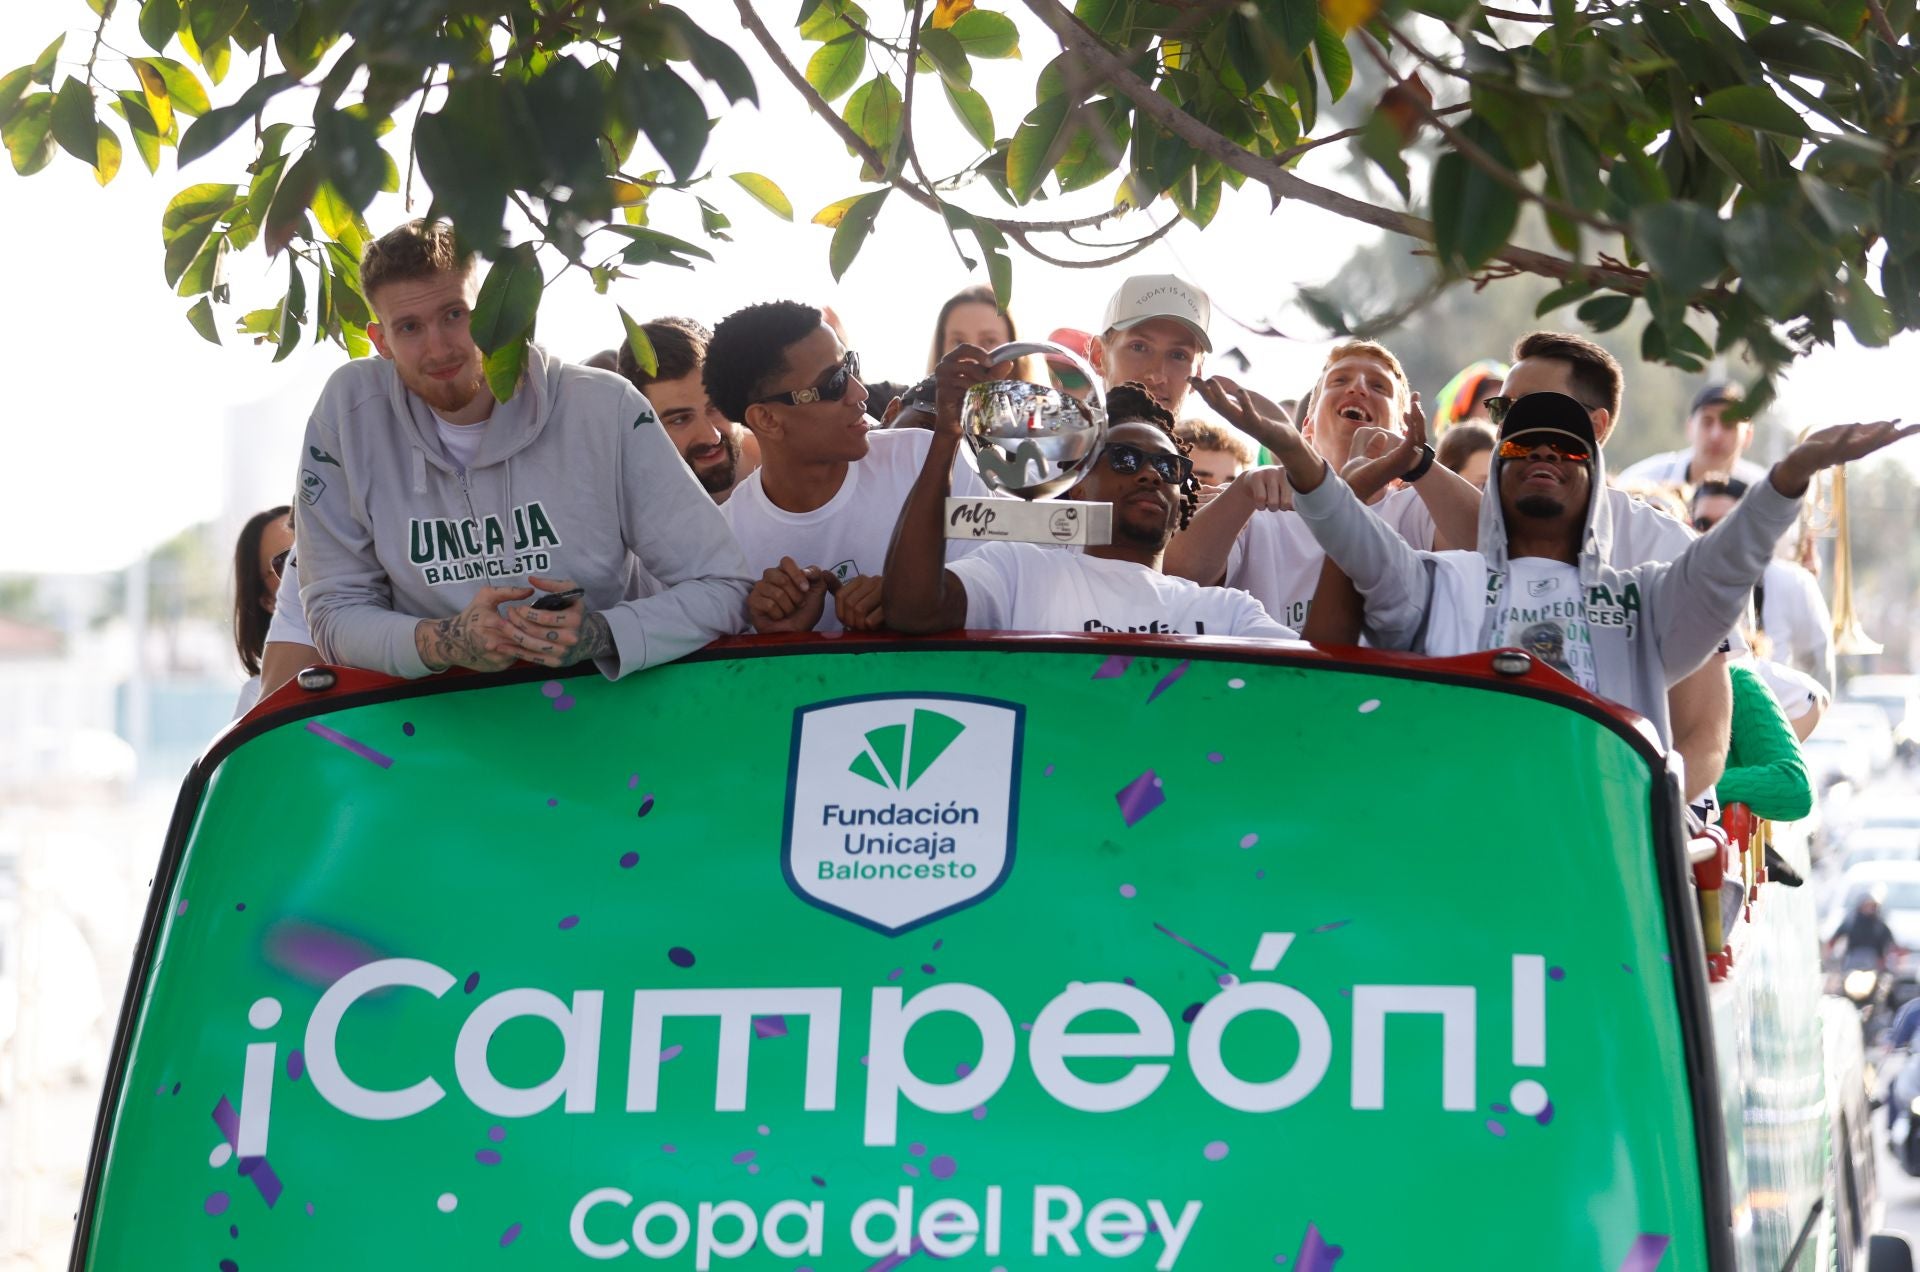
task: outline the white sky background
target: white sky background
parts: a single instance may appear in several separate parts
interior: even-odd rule
[[[0,451],[0,572],[78,572],[120,567],[188,524],[286,500],[299,430],[322,380],[346,356],[333,344],[307,345],[282,364],[229,330],[240,312],[273,303],[284,289],[285,263],[268,263],[257,246],[227,264],[235,304],[217,311],[227,345],[209,346],[181,318],[189,302],[170,293],[161,274],[160,212],[175,192],[193,182],[243,179],[253,142],[248,131],[179,175],[164,150],[160,175],[150,176],[129,147],[120,176],[104,190],[66,154],[31,179],[0,165],[0,240],[6,247],[0,341],[11,365]],[[640,320],[677,312],[711,323],[745,303],[784,296],[835,307],[873,378],[913,379],[923,372],[934,313],[948,294],[971,282],[937,218],[896,194],[845,280],[836,286],[826,264],[829,231],[808,222],[818,208],[862,189],[855,163],[754,44],[725,0],[681,0],[690,13],[745,55],[760,90],[761,108],[731,107],[713,136],[704,163],[722,177],[702,193],[733,219],[733,243],[706,241],[690,199],[660,199],[652,224],[710,248],[717,259],[691,272],[654,266],[600,298],[578,271],[550,286],[540,316],[540,340],[574,360],[618,341],[617,302]],[[1057,326],[1095,327],[1111,289],[1126,272],[1182,272],[1214,296],[1217,349],[1238,343],[1257,359],[1255,382],[1284,390],[1313,374],[1324,344],[1245,338],[1224,315],[1258,321],[1277,313],[1299,284],[1325,281],[1372,232],[1330,214],[1290,203],[1274,214],[1262,189],[1229,192],[1206,232],[1185,225],[1124,265],[1094,272],[1057,269],[1015,251],[1014,315],[1024,335],[1041,337]],[[1784,407],[1797,424],[1902,414],[1894,369],[1920,352],[1920,339],[1908,334],[1889,351],[1824,350],[1793,372]],[[995,106],[996,130],[1007,136],[1032,100],[1032,79],[1054,45],[1033,20],[1018,12],[1027,59],[975,64],[975,84]],[[67,23],[91,20],[83,0],[14,5],[0,34],[0,71],[29,62]],[[953,172],[976,152],[929,75],[916,88],[916,137],[929,173]],[[781,223],[723,176],[753,170],[773,178],[793,200],[795,224]],[[1109,202],[1117,176],[1092,190],[1017,213],[1035,219],[1093,212]],[[790,0],[763,5],[769,25],[801,66],[812,49],[792,34]],[[137,55],[148,52],[133,26],[138,4],[125,0],[108,36],[113,47]],[[1139,237],[1170,213],[1158,208],[1097,232],[1113,240]],[[407,215],[399,196],[382,196],[367,215],[376,234]],[[69,28],[60,73],[78,72],[92,28]],[[1302,175],[1328,183],[1341,156],[1334,146],[1307,159]],[[1006,213],[985,185],[959,199],[974,210]],[[237,62],[214,102],[231,101],[248,73]],[[404,171],[404,127],[385,139]],[[109,83],[132,76],[103,54]],[[1417,340],[1417,321],[1391,341]],[[630,168],[645,169],[643,138]]]

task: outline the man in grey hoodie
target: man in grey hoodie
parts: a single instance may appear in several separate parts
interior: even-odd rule
[[[1649,719],[1664,742],[1671,743],[1666,690],[1712,657],[1736,622],[1779,537],[1792,525],[1812,476],[1822,469],[1857,459],[1920,430],[1893,422],[1822,429],[1794,448],[1721,524],[1673,560],[1616,569],[1604,557],[1611,503],[1594,495],[1605,487],[1603,466],[1588,409],[1564,394],[1542,392],[1515,399],[1505,417],[1481,508],[1479,551],[1425,552],[1413,548],[1364,507],[1290,425],[1277,452],[1296,494],[1295,506],[1329,556],[1346,572],[1364,597],[1367,635],[1377,647],[1447,655],[1514,645],[1525,648],[1596,694],[1627,706]],[[1243,392],[1236,404],[1242,412],[1255,409]],[[1421,438],[1402,441],[1410,460]]]
[[[609,678],[674,659],[744,626],[745,561],[715,506],[681,460],[645,398],[617,375],[563,363],[535,347],[513,397],[496,403],[469,328],[477,287],[472,258],[460,256],[448,226],[414,220],[370,245],[361,263],[362,286],[375,316],[368,333],[381,357],[355,360],[332,375],[309,421],[302,464],[297,529],[303,600],[317,648],[332,661],[411,678],[457,666],[492,672],[521,659],[559,668],[591,658]],[[635,562],[666,589],[645,599],[627,600]],[[583,595],[557,609],[503,605],[577,588]]]

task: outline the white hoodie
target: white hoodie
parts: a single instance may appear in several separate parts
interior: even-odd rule
[[[574,580],[609,624],[616,652],[596,663],[610,678],[675,659],[744,626],[748,579],[744,558],[712,500],[691,474],[644,397],[618,375],[564,363],[535,346],[518,392],[493,410],[474,462],[464,473],[445,452],[428,405],[406,389],[389,361],[379,358],[356,359],[332,375],[309,421],[302,456],[296,528],[302,599],[317,648],[332,661],[406,677],[429,674],[414,645],[417,623],[462,612],[481,586],[521,587],[529,574]],[[642,600],[625,599],[635,560],[666,589]]]

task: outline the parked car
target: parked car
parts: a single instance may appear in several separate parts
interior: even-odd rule
[[[1843,876],[1857,866],[1872,862],[1920,862],[1920,828],[1876,826],[1861,829],[1848,837],[1839,865]]]
[[[1896,755],[1895,731],[1885,711],[1874,703],[1856,700],[1834,703],[1821,719],[1816,732],[1823,734],[1843,734],[1860,738],[1868,747],[1874,772],[1882,771],[1892,764]]]

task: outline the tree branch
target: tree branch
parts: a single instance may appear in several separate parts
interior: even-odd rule
[[[1141,111],[1191,146],[1267,187],[1279,199],[1293,199],[1356,221],[1427,242],[1434,241],[1433,222],[1407,213],[1393,211],[1306,181],[1274,161],[1256,156],[1191,116],[1140,80],[1120,58],[1055,0],[1023,0],[1029,10],[1058,37],[1063,48],[1087,59],[1096,71]],[[1509,245],[1494,252],[1495,257],[1531,273],[1567,281],[1585,281],[1635,295],[1642,291],[1647,276],[1642,272],[1606,268]]]
[[[1901,47],[1898,35],[1891,25],[1881,0],[1866,0],[1870,16],[1876,31],[1890,48],[1897,50]]]
[[[1554,18],[1550,15],[1530,14],[1491,6],[1481,5],[1480,12],[1487,16],[1511,21],[1544,24],[1553,24]]]
[[[91,49],[84,68],[84,81],[90,88],[97,85],[93,73],[104,38],[104,34],[107,23],[113,11],[114,5],[103,4],[94,33]]]
[[[906,56],[901,143],[908,159],[922,186],[932,193],[932,185],[919,158],[913,134],[913,109],[915,82],[917,78],[920,32],[925,0],[914,0],[914,9],[910,19],[912,23]],[[967,256],[952,225],[941,210],[941,220],[956,254],[968,268],[972,268],[972,261]]]
[[[1301,155],[1323,146],[1362,135],[1367,131],[1367,127],[1363,125],[1299,143],[1275,155],[1272,161],[1282,164],[1290,163]],[[1429,117],[1442,117],[1467,112],[1472,109],[1471,103],[1461,103],[1429,111]]]
[[[1146,236],[1120,251],[1107,257],[1086,261],[1075,261],[1053,256],[1035,247],[1024,231],[1009,231],[1007,235],[1030,254],[1047,263],[1070,269],[1083,269],[1100,268],[1116,264],[1136,255],[1166,236],[1180,222],[1177,216]]]

